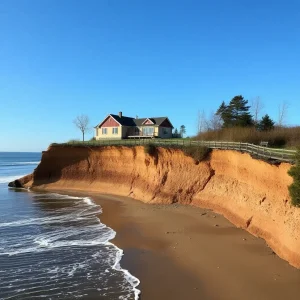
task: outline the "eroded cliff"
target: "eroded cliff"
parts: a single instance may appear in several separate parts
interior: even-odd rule
[[[213,150],[208,159],[197,164],[180,150],[159,148],[153,156],[145,153],[144,148],[140,147],[101,147],[97,148],[73,147],[51,147],[43,153],[42,160],[32,176],[28,176],[21,181],[27,186],[46,189],[85,190],[127,196],[149,203],[174,203],[189,204],[209,208],[223,215],[236,225],[245,229],[257,236],[264,238],[272,249],[281,257],[300,269],[300,210],[290,205],[288,186],[293,181],[287,172],[291,165],[283,163],[278,166],[254,159],[248,154],[233,151]]]

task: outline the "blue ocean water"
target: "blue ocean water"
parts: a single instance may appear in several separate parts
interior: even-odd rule
[[[0,153],[0,299],[110,299],[138,299],[139,290],[136,288],[140,281],[127,271],[121,268],[120,263],[123,252],[109,241],[117,234],[113,230],[100,222],[101,207],[97,205],[88,197],[74,197],[60,194],[35,192],[25,189],[15,189],[7,187],[8,182],[32,172],[39,162],[41,157],[40,153]]]

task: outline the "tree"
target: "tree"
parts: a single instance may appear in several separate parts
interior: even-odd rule
[[[89,120],[88,116],[84,115],[79,115],[81,116],[77,116],[73,121],[73,122],[78,129],[82,132],[82,139],[84,142],[84,137],[86,132],[89,128],[88,129],[89,124]]]
[[[212,131],[220,130],[222,127],[222,118],[218,115],[217,114],[212,112],[207,126],[208,130],[214,130]]]
[[[186,130],[185,125],[181,125],[180,128],[180,135],[183,139],[183,137],[186,132]]]
[[[226,105],[224,101],[223,101],[215,114],[221,118],[223,124],[221,125],[224,127],[229,127],[229,126],[231,123],[232,115],[230,111],[228,106]]]
[[[173,136],[174,138],[178,138],[179,136],[178,130],[179,129],[175,128]]]
[[[268,114],[267,114],[259,121],[261,122],[258,122],[257,126],[258,130],[263,131],[268,131],[274,129],[275,122],[270,118]]]
[[[236,126],[245,127],[253,125],[253,120],[251,115],[249,111],[250,106],[246,105],[248,104],[248,100],[245,100],[243,96],[239,95],[240,96],[236,96],[230,101],[229,105],[226,105],[224,101],[222,103],[216,113],[219,117],[220,116],[223,122],[223,127],[234,127]]]
[[[264,106],[262,102],[261,101],[260,97],[257,97],[253,99],[251,105],[251,110],[253,115],[254,123],[254,124],[258,124],[258,121],[260,113]]]
[[[202,132],[207,130],[207,126],[208,122],[207,122],[204,110],[201,113],[198,109],[197,127],[197,134],[201,133]]]
[[[279,104],[278,111],[278,126],[281,127],[284,125],[287,114],[288,106],[289,105],[285,102],[283,102],[280,106]]]
[[[229,109],[228,109],[231,115],[231,122],[232,122],[231,126],[236,126],[245,127],[253,125],[253,120],[251,115],[249,111],[250,106],[246,105],[248,104],[248,100],[245,100],[243,96],[240,95],[233,97],[229,104]]]

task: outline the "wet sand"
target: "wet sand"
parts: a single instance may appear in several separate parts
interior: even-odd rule
[[[276,256],[263,240],[256,238],[245,231],[237,228],[224,218],[208,210],[195,207],[179,205],[149,205],[129,198],[95,194],[91,192],[90,197],[103,207],[103,212],[100,216],[101,221],[112,228],[117,232],[117,236],[112,242],[124,250],[124,254],[121,265],[141,280],[140,287],[142,300],[222,299],[227,300],[241,299],[246,300],[286,299],[293,300],[300,299],[300,271],[291,266],[286,262]]]

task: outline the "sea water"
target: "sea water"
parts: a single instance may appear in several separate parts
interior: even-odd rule
[[[8,182],[32,172],[39,162],[41,157],[40,153],[0,153],[0,299],[112,299],[138,299],[139,291],[137,287],[140,281],[125,270],[121,268],[120,263],[123,251],[110,242],[117,233],[100,221],[101,207],[97,205],[89,198],[68,196],[54,193],[40,193],[25,189],[15,189],[7,187]]]

